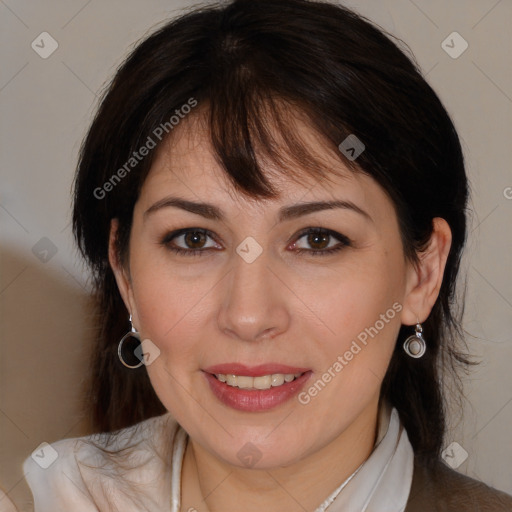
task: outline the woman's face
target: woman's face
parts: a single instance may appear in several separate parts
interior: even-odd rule
[[[206,135],[197,128],[177,131],[170,143],[158,153],[134,209],[129,258],[130,281],[124,279],[117,268],[116,277],[142,340],[150,339],[147,370],[157,396],[196,443],[229,464],[243,466],[250,457],[261,459],[257,467],[266,468],[288,465],[322,449],[376,409],[380,388],[402,323],[413,324],[419,311],[412,312],[406,300],[417,282],[409,264],[405,261],[395,211],[383,189],[367,175],[351,173],[334,154],[323,153],[324,162],[338,174],[331,182],[310,180],[302,184],[274,173],[272,180],[280,189],[278,200],[250,200],[233,190],[213,156]],[[298,127],[305,142],[322,151],[316,135],[303,124]],[[340,201],[330,209],[317,203]]]

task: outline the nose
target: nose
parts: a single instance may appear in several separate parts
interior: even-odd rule
[[[257,259],[249,263],[235,252],[233,258],[233,268],[225,278],[221,304],[218,316],[218,323],[220,330],[230,337],[245,341],[257,341],[261,339],[271,339],[284,332],[288,329],[290,321],[289,311],[287,307],[287,297],[291,293],[282,282],[276,278],[276,271],[271,268],[271,263],[264,250]]]

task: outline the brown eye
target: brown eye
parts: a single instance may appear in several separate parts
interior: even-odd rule
[[[195,249],[202,248],[207,238],[207,236],[203,232],[199,231],[190,231],[183,235],[183,240],[188,248]]]
[[[214,250],[219,248],[214,242],[212,245],[206,245],[209,239],[213,239],[212,233],[206,230],[198,228],[186,228],[167,234],[160,243],[170,250],[176,253],[186,255],[200,255],[213,249]]]
[[[318,250],[316,249],[323,250],[328,246],[331,236],[327,234],[321,233],[309,233],[307,236],[307,242],[313,249]]]
[[[323,228],[308,228],[300,234],[296,241],[293,245],[297,253],[304,253],[312,255],[328,255],[338,251],[347,246],[351,246],[351,241],[345,236],[339,233]],[[305,244],[303,244],[311,248],[305,248],[300,246],[299,241],[304,238]]]

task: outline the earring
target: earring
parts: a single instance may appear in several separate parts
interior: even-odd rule
[[[118,356],[123,365],[129,368],[134,369],[139,367],[143,365],[143,361],[141,361],[136,365],[130,365],[126,363],[122,356],[122,348],[123,344],[126,340],[130,338],[134,339],[140,343],[140,336],[137,330],[133,327],[132,320],[132,316],[130,315],[129,319],[131,326],[131,331],[124,335],[120,341],[118,347]]]
[[[408,337],[405,341],[403,345],[404,350],[410,357],[417,358],[421,358],[426,351],[426,345],[425,341],[422,336],[422,332],[423,330],[421,325],[418,320],[415,329],[415,334]]]

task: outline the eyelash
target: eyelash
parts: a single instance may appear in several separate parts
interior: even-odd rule
[[[339,244],[329,249],[325,249],[321,250],[315,249],[310,250],[306,249],[296,249],[295,252],[300,254],[305,253],[314,256],[326,256],[337,252],[346,247],[351,245],[350,239],[344,235],[328,229],[322,228],[306,228],[297,235],[297,241],[303,237],[310,234],[325,235],[338,239]],[[177,237],[190,232],[200,233],[213,238],[213,233],[208,230],[200,228],[185,228],[166,234],[160,243],[175,253],[187,256],[201,256],[210,249],[185,249],[170,245],[170,242]]]

